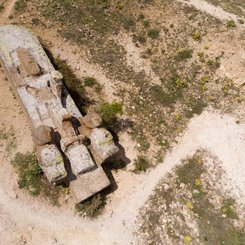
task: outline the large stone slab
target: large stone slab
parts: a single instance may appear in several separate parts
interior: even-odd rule
[[[77,179],[71,182],[70,185],[70,189],[76,203],[79,203],[85,200],[104,189],[110,185],[110,182],[107,176],[101,166],[98,167],[98,168],[90,172],[77,176]]]
[[[63,158],[61,154],[55,145],[51,144],[50,145],[38,146],[37,147],[37,155],[39,164],[47,178],[50,183],[53,182],[57,182],[63,179],[67,176],[67,173],[65,169],[64,164]]]
[[[94,128],[91,133],[89,137],[89,138],[91,142],[91,147],[93,148],[93,152],[101,159],[101,163],[102,162],[119,151],[118,147],[114,144],[113,138],[110,132],[107,130],[103,128]]]
[[[71,165],[72,171],[75,175],[85,173],[92,170],[97,167],[96,166],[86,146],[82,144],[76,143],[75,143],[69,147],[68,148],[65,153],[69,159]]]

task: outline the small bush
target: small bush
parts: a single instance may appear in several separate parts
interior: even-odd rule
[[[144,27],[149,27],[150,25],[150,24],[149,20],[144,20],[143,23]]]
[[[122,112],[122,104],[120,103],[114,102],[110,104],[111,103],[104,102],[106,103],[101,104],[99,111],[101,115],[103,121],[107,124],[112,122],[112,120],[116,118],[117,114],[121,114]]]
[[[39,166],[36,155],[34,153],[30,153],[24,154],[18,152],[15,156],[14,161],[13,159],[12,164],[16,170],[19,176],[19,178],[18,183],[20,188],[23,188],[28,189],[31,194],[35,196],[40,194],[41,188],[41,174],[42,170]]]
[[[85,77],[84,80],[84,85],[88,87],[92,87],[97,84],[97,82],[95,78],[93,77]]]
[[[133,172],[136,173],[146,172],[147,170],[150,166],[150,164],[148,160],[143,156],[138,156],[138,157],[134,162],[134,168]]]
[[[4,6],[2,4],[0,7],[0,13],[4,8]]]
[[[222,204],[223,204],[221,208],[221,212],[226,215],[227,215],[228,218],[233,219],[238,219],[238,215],[233,208],[234,204],[235,204],[235,200],[231,198],[227,198],[229,199],[224,199]]]
[[[156,29],[152,29],[148,31],[148,36],[152,38],[153,39],[157,39],[159,37],[160,31]]]
[[[135,42],[139,41],[138,42],[142,44],[146,42],[146,38],[144,34],[145,33],[141,33],[137,35],[134,35],[133,37],[133,41]]]
[[[179,61],[184,61],[184,60],[192,58],[192,56],[193,50],[191,49],[185,49],[178,51],[177,55],[175,57],[176,60]]]
[[[228,28],[235,28],[236,26],[235,22],[232,20],[230,20],[226,22],[227,29]]]
[[[26,0],[19,0],[15,2],[15,4],[14,8],[16,12],[20,12],[21,11],[26,7],[27,7],[27,3]]]
[[[76,205],[76,209],[77,211],[80,215],[89,217],[94,218],[101,214],[103,210],[106,203],[106,197],[99,194],[81,203]]]
[[[135,23],[133,19],[128,19],[123,22],[123,26],[125,30],[130,30],[134,28],[135,27]]]
[[[192,38],[196,41],[200,41],[201,40],[201,36],[199,32],[198,31],[194,31],[192,34]]]

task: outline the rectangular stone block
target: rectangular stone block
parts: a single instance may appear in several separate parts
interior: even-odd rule
[[[110,185],[110,182],[107,176],[101,166],[98,167],[98,168],[90,172],[80,175],[78,175],[76,180],[72,181],[70,184],[70,189],[76,203],[79,203],[85,200],[104,189]]]

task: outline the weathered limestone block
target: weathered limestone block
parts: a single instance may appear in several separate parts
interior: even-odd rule
[[[89,138],[91,142],[91,146],[96,155],[100,158],[102,162],[119,151],[118,147],[114,144],[113,138],[110,132],[107,130],[103,128],[96,128],[94,129],[93,129],[89,137]]]
[[[34,130],[33,135],[33,140],[36,145],[41,146],[49,143],[53,141],[53,132],[54,132],[53,128],[48,126],[42,125],[40,125]]]
[[[18,48],[17,51],[16,51],[20,61],[20,67],[19,67],[21,74],[22,74],[26,77],[31,76],[37,76],[41,74],[41,72],[40,68],[38,64],[28,50],[24,48]]]
[[[87,199],[110,185],[110,182],[107,176],[101,166],[99,166],[99,167],[92,171],[78,176],[77,179],[71,182],[70,185],[71,192],[74,198],[76,203],[79,203]]]
[[[63,158],[57,147],[53,144],[49,145],[39,146],[37,148],[37,153],[39,164],[47,178],[50,183],[52,182],[56,182],[63,179],[67,176],[67,173],[65,169],[64,164]]]
[[[85,126],[91,129],[95,128],[101,125],[102,121],[101,117],[96,113],[90,113],[88,114],[79,120],[85,125]]]
[[[82,144],[76,143],[72,145],[71,145],[65,152],[70,161],[72,171],[75,175],[85,173],[90,171],[97,167],[96,166],[96,165],[91,157],[89,152],[86,146]]]

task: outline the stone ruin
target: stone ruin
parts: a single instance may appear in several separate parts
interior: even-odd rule
[[[109,131],[99,127],[101,124],[101,118],[95,113],[91,113],[84,116],[80,112],[74,102],[63,83],[63,78],[60,72],[54,69],[54,68],[39,42],[37,38],[28,30],[22,27],[12,25],[0,26],[0,61],[13,90],[28,118],[33,131],[33,140],[36,146],[38,159],[40,165],[49,182],[57,184],[64,181],[68,178],[66,159],[69,159],[69,165],[74,176],[74,180],[70,180],[70,189],[76,202],[79,203],[97,193],[110,185],[110,182],[101,165],[107,158],[113,155],[118,151],[118,147],[114,143],[113,138]]]

